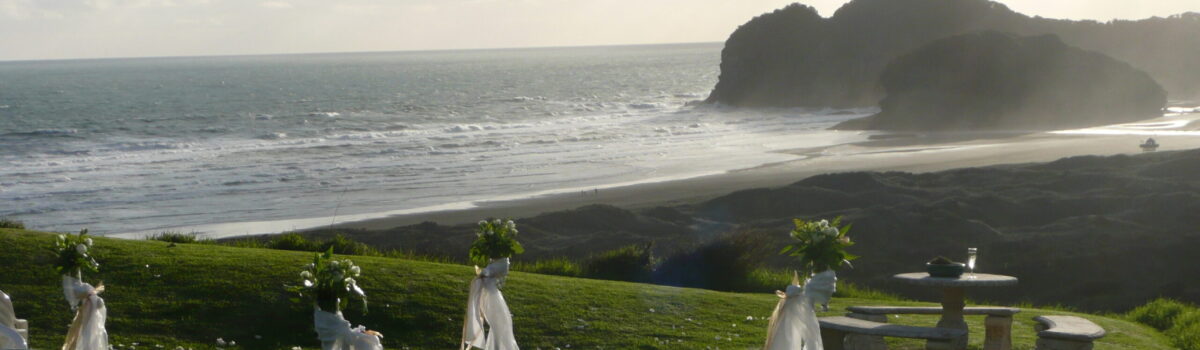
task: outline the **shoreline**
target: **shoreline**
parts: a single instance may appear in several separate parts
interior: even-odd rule
[[[899,132],[852,143],[776,151],[796,158],[742,169],[649,179],[595,186],[549,190],[491,199],[465,201],[415,208],[358,214],[249,222],[231,222],[181,228],[195,232],[246,232],[242,234],[218,234],[210,237],[220,239],[281,233],[289,230],[300,231],[328,228],[379,230],[428,222],[450,225],[472,223],[487,217],[521,218],[597,204],[633,209],[698,203],[741,190],[784,186],[818,174],[864,171],[897,171],[918,173],[996,165],[1047,162],[1071,156],[1130,154],[1142,153],[1137,145],[1149,136],[1157,138],[1165,151],[1200,148],[1200,127],[1190,126],[1200,123],[1200,113],[1180,113],[1135,123],[1074,130],[1023,133],[952,133],[917,135]],[[164,230],[157,229],[113,234],[108,237],[139,239]],[[859,131],[859,135],[870,135],[876,131]]]
[[[1041,132],[1004,138],[941,142],[924,138],[885,139],[810,149],[783,151],[801,158],[717,174],[672,181],[644,183],[600,190],[595,195],[574,193],[546,195],[523,199],[475,202],[472,208],[408,214],[358,221],[337,223],[332,227],[374,230],[387,229],[430,221],[445,225],[472,223],[487,217],[530,217],[553,211],[574,209],[586,205],[601,204],[630,209],[697,203],[741,190],[784,186],[811,176],[828,173],[867,171],[897,171],[919,173],[998,165],[1046,162],[1074,156],[1102,156],[1143,153],[1137,146],[1146,138],[1145,134],[1106,134],[1102,132],[1091,134],[1081,131]],[[1165,132],[1155,136],[1162,145],[1158,151],[1169,151],[1200,148],[1200,134],[1192,133]],[[1186,117],[1200,118],[1194,114]]]

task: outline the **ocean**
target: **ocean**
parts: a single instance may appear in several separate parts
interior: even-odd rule
[[[94,234],[132,236],[162,231],[200,232],[211,237],[277,232],[390,215],[472,207],[482,201],[521,198],[707,175],[798,158],[780,151],[861,141],[864,135],[824,130],[837,122],[869,114],[870,110],[789,109],[741,110],[699,104],[718,79],[721,43],[637,46],[219,57],[0,62],[0,218],[16,219],[39,230],[74,231],[88,227]]]

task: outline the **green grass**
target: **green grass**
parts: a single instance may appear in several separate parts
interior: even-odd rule
[[[109,309],[108,328],[113,344],[139,344],[137,348],[214,348],[216,339],[236,340],[240,348],[262,349],[299,347],[314,348],[318,345],[312,330],[311,307],[293,303],[283,285],[297,283],[300,267],[311,260],[312,253],[198,244],[182,244],[97,238],[94,252],[101,264],[101,273],[84,276],[88,282],[104,281],[108,289],[103,294]],[[513,312],[518,342],[526,349],[666,349],[760,349],[770,313],[779,298],[768,293],[732,293],[513,272],[503,290]],[[364,271],[360,283],[369,295],[370,313],[364,316],[356,307],[345,313],[354,324],[362,323],[382,332],[386,349],[451,349],[459,342],[467,285],[474,271],[471,267],[383,257],[351,256]],[[61,293],[59,277],[53,273],[48,250],[53,236],[30,231],[0,228],[0,288],[12,296],[17,315],[30,321],[33,347],[44,349],[59,347],[71,315]],[[1108,329],[1109,335],[1097,343],[1096,349],[1170,349],[1168,340],[1152,328],[1122,319],[1081,314]],[[1045,313],[1064,314],[1058,311],[1028,310],[1019,314],[1014,325],[1015,349],[1032,349],[1036,337],[1031,317]],[[847,305],[931,305],[918,302],[836,297],[827,315],[842,314]],[[971,347],[980,348],[982,339],[982,317],[967,317],[972,329]],[[937,321],[933,316],[902,316],[892,322],[931,326]],[[914,341],[894,341],[893,349],[922,349],[924,344]]]

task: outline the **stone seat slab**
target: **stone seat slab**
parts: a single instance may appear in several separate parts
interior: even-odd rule
[[[957,329],[910,326],[875,322],[840,316],[818,318],[821,327],[849,333],[878,336],[924,339],[950,340],[965,336],[968,331]]]
[[[1040,324],[1038,328],[1038,334],[1039,338],[1044,338],[1068,340],[1073,341],[1090,342],[1105,336],[1106,332],[1103,328],[1088,320],[1080,317],[1072,316],[1038,316],[1033,319]]]
[[[846,310],[855,313],[873,315],[900,314],[942,314],[942,307],[914,307],[892,306],[849,306]],[[963,311],[964,315],[981,315],[1004,316],[1011,316],[1022,311],[1019,308],[988,306],[982,307],[965,307]]]

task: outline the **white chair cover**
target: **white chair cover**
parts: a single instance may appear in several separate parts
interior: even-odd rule
[[[90,284],[84,283],[73,277],[63,275],[63,282],[64,295],[76,314],[70,327],[62,350],[109,350],[108,338],[105,326],[107,312],[104,300],[97,295],[104,290],[104,286],[94,287]]]
[[[486,350],[519,350],[513,334],[513,327],[511,314],[501,293],[499,286],[507,275],[509,270],[509,258],[493,260],[486,268],[480,269],[476,267],[477,276],[472,280],[463,329],[462,349],[479,348]],[[484,325],[488,325],[488,331],[485,335]]]
[[[351,328],[350,322],[345,320],[341,312],[333,313],[314,309],[314,325],[323,350],[382,350],[380,335],[367,333],[367,329],[361,325],[356,328]]]
[[[8,326],[0,325],[0,350],[27,350],[28,346],[26,340],[14,329]]]
[[[798,276],[794,276],[792,284],[787,287],[785,292],[776,292],[781,299],[772,314],[764,350],[823,350],[820,328],[815,311],[815,305],[819,303],[827,305],[836,289],[836,276],[833,271],[828,270],[815,275],[801,288]]]
[[[0,326],[4,326],[15,329],[16,319],[11,300],[9,296],[0,290]]]

